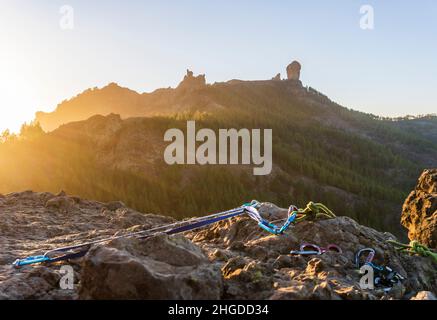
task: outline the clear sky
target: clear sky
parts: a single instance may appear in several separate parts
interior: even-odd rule
[[[16,131],[23,122],[31,120],[36,110],[51,111],[60,102],[90,87],[103,86],[112,81],[140,92],[148,92],[160,87],[176,86],[188,67],[196,73],[205,73],[210,83],[232,79],[269,79],[279,72],[285,77],[285,66],[295,58],[303,64],[302,81],[324,93],[344,106],[384,116],[437,113],[437,2],[433,0],[408,1],[386,0],[373,1],[343,0],[286,0],[222,0],[218,1],[200,0],[118,1],[40,0],[36,1],[0,0],[0,130],[8,128]],[[360,7],[366,4],[374,6],[374,30],[361,30],[360,25]],[[61,14],[60,9],[64,4],[74,8],[74,28],[65,30],[60,27]]]

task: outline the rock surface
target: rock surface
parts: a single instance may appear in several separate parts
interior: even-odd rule
[[[300,79],[301,64],[297,61],[293,61],[292,63],[288,65],[286,69],[287,73],[287,76],[288,80],[294,80],[296,81]]]
[[[113,241],[106,246],[95,247],[89,253],[83,264],[80,298],[85,299],[216,299],[221,298],[222,282],[220,268],[209,263],[207,258],[198,247],[182,236],[171,237],[162,234],[146,241],[135,239],[121,239]]]
[[[437,169],[431,169],[429,170],[425,170],[420,177],[414,190],[410,193],[403,206],[403,210],[401,218],[402,225],[408,229],[408,237],[412,240],[416,240],[423,244],[424,244],[431,248],[437,248]]]
[[[414,297],[410,299],[413,300],[437,300],[437,299],[433,293],[428,291],[421,291]]]
[[[13,193],[0,198],[0,263],[0,299],[78,299],[78,290],[61,290],[59,284],[61,278],[60,265],[27,267],[15,270],[11,265],[15,259],[40,254],[53,248],[81,243],[88,240],[108,237],[138,225],[148,228],[173,221],[171,218],[153,215],[146,215],[127,208],[121,203],[104,203],[86,200],[67,195],[63,192],[57,195],[45,192],[39,193],[24,191],[26,192]],[[80,261],[72,261],[68,263],[76,270],[76,285],[80,280],[81,268]]]
[[[279,73],[271,79],[274,81],[281,81],[281,74]]]
[[[172,222],[170,218],[149,214],[143,214],[130,209],[120,202],[103,203],[81,199],[65,194],[37,193],[26,191],[0,197],[0,269],[0,299],[395,299],[428,298],[437,293],[436,265],[430,259],[397,253],[385,240],[394,239],[392,234],[382,233],[361,225],[347,217],[338,217],[332,220],[308,221],[297,224],[281,236],[273,236],[260,229],[250,218],[244,216],[217,223],[205,229],[183,235],[169,236],[162,233],[145,240],[131,239],[120,239],[94,246],[84,258],[60,264],[28,266],[16,270],[10,265],[16,258],[37,254],[53,248],[105,237],[130,231],[137,231]],[[356,250],[372,246],[376,251],[375,263],[387,264],[407,278],[388,292],[381,290],[361,290],[359,286],[360,275],[356,269],[353,260]],[[342,248],[343,254],[331,252],[318,256],[291,256],[288,251],[298,248],[304,241],[324,246],[334,242]],[[262,215],[271,221],[285,217],[288,211],[266,202],[260,209]],[[63,264],[69,264],[74,270],[74,289],[61,289],[59,284],[63,276],[60,269]]]

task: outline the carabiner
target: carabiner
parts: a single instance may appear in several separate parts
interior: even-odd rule
[[[289,209],[289,215],[285,223],[280,227],[275,225],[276,224],[271,223],[264,219],[260,218],[261,220],[254,219],[259,222],[258,223],[259,226],[266,231],[275,235],[279,235],[284,233],[289,227],[294,220],[296,219],[297,215],[297,211],[290,211]]]
[[[261,203],[260,202],[256,200],[252,200],[252,201],[248,203],[245,203],[241,206],[244,207],[251,207],[257,209],[261,206]]]
[[[325,248],[321,248],[323,254],[324,253],[329,251],[336,252],[342,254],[342,250],[338,245],[334,244],[330,244]]]
[[[358,251],[355,256],[355,263],[357,268],[360,268],[361,266],[360,259],[362,254],[366,252],[369,252],[368,256],[367,256],[365,261],[364,264],[369,264],[373,267],[372,261],[373,261],[375,254],[375,250],[372,248],[365,248]]]
[[[342,253],[342,249],[338,246],[334,244],[330,244],[325,248],[319,246],[314,244],[307,243],[303,243],[300,247],[300,250],[297,251],[295,250],[290,251],[290,254],[301,255],[320,255],[325,253],[329,251],[336,252],[341,254]]]

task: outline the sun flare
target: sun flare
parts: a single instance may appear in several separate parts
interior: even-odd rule
[[[22,124],[33,120],[36,109],[35,101],[37,101],[37,96],[35,91],[28,80],[22,78],[11,70],[2,68],[2,72],[0,75],[0,86],[1,90],[0,99],[0,131],[8,129],[12,132],[18,132]]]

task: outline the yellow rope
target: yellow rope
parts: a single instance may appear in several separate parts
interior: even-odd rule
[[[397,251],[402,252],[406,252],[413,255],[416,254],[425,257],[430,257],[433,261],[437,263],[437,253],[436,253],[432,251],[426,246],[419,243],[418,241],[414,240],[409,243],[411,244],[404,244],[397,242],[393,240],[388,240],[387,242],[393,245]]]
[[[294,221],[297,223],[306,220],[308,220],[313,221],[317,219],[324,218],[331,219],[336,217],[336,215],[328,208],[323,204],[321,203],[315,203],[311,201],[310,201],[305,208],[306,209],[299,209],[298,212],[299,217]]]

